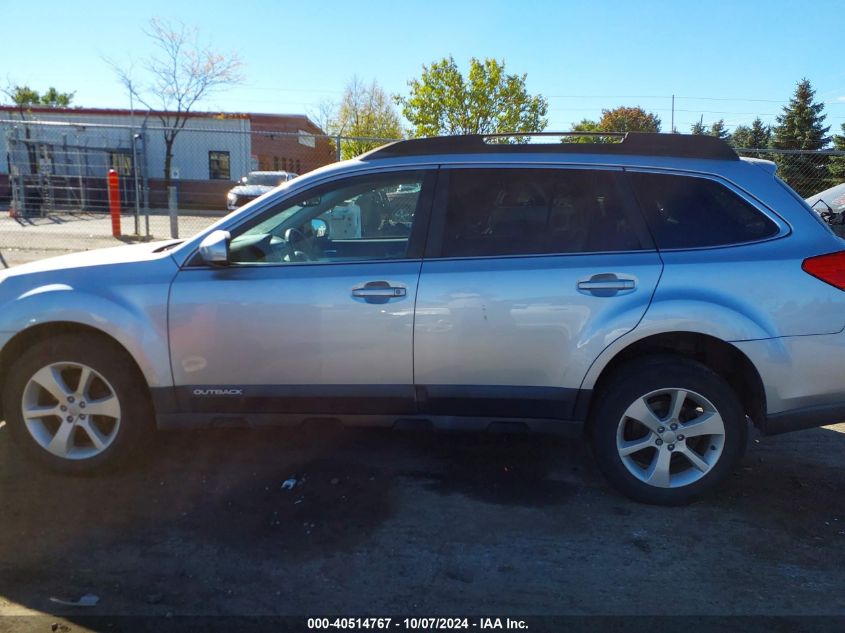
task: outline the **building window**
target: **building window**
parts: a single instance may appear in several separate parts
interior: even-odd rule
[[[209,151],[209,180],[230,180],[230,155],[228,151]]]
[[[132,159],[130,153],[118,152],[110,152],[110,167],[116,171],[121,176],[132,176]]]

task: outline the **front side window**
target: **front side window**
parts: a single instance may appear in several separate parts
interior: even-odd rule
[[[209,179],[214,180],[230,180],[230,156],[228,151],[209,151]]]
[[[637,225],[637,216],[619,187],[619,172],[604,170],[556,169],[449,169],[447,206],[441,256],[450,257],[576,253],[640,250],[644,248],[641,227]]]
[[[230,248],[230,262],[245,264],[281,264],[301,262],[346,262],[410,258],[411,237],[420,233],[421,211],[425,206],[423,194],[429,192],[431,176],[424,171],[391,173],[350,178],[306,192],[266,212],[234,233]]]
[[[778,226],[749,203],[720,183],[707,178],[666,174],[629,172],[629,176],[644,216],[659,249],[678,249],[729,245],[761,240],[777,234]]]

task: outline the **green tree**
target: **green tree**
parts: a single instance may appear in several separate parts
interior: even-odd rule
[[[70,106],[75,93],[61,93],[52,86],[42,94],[26,85],[14,85],[2,90],[16,108],[21,121],[26,121],[32,107],[42,107],[65,108]],[[25,143],[31,173],[37,173],[37,151],[34,143]],[[29,124],[23,124],[24,138],[28,140],[32,139],[32,131]]]
[[[788,105],[783,108],[783,113],[777,117],[777,124],[773,130],[771,145],[775,149],[817,151],[827,146],[831,139],[827,134],[831,127],[823,125],[826,116],[823,112],[824,104],[814,100],[815,93],[809,80],[805,78],[798,82],[795,92]],[[780,154],[775,156],[779,171],[779,175],[803,197],[818,191],[827,180],[827,157],[822,155],[804,154]]]
[[[710,135],[710,129],[703,124],[703,115],[698,122],[694,123],[691,127],[691,134],[696,135]]]
[[[728,131],[725,125],[724,119],[720,119],[711,125],[709,131],[709,135],[725,140],[729,140],[731,135]]]
[[[69,108],[75,93],[62,93],[52,86],[42,94],[26,85],[16,85],[5,91],[12,103],[20,108],[25,109],[36,107]]]
[[[646,111],[638,106],[634,107],[620,106],[613,109],[602,109],[602,116],[598,123],[598,128],[604,132],[660,132],[661,120],[657,115]]]
[[[375,80],[369,85],[362,83],[356,76],[347,85],[337,112],[327,116],[327,126],[329,133],[353,138],[342,141],[341,150],[341,157],[345,159],[351,158],[383,144],[385,139],[402,139],[402,128],[400,119],[388,96]]]
[[[529,95],[526,86],[526,75],[506,74],[504,62],[488,58],[482,61],[472,57],[468,75],[464,77],[453,58],[449,57],[425,66],[419,79],[413,79],[408,82],[410,93],[407,97],[395,96],[396,103],[402,107],[403,116],[412,124],[411,134],[416,137],[461,134],[526,133],[543,131],[547,125],[548,104],[543,95]]]
[[[602,116],[598,122],[586,119],[572,126],[570,132],[584,132],[593,134],[582,136],[568,136],[563,138],[563,142],[588,143],[609,143],[614,142],[613,138],[608,136],[602,137],[600,133],[653,132],[659,132],[661,123],[658,116],[639,107],[620,106],[616,108],[602,110]]]
[[[585,118],[571,126],[570,131],[574,133],[579,132],[589,133],[589,135],[583,136],[566,136],[562,138],[562,142],[573,143],[587,143],[604,142],[604,138],[595,135],[602,131],[597,121],[590,120]]]
[[[832,185],[839,184],[845,181],[845,156],[835,156],[830,158],[829,171]],[[845,151],[845,123],[841,125],[842,135],[833,135],[834,150]]]
[[[765,149],[769,147],[771,138],[771,128],[763,124],[761,119],[757,116],[750,127],[745,125],[738,125],[735,129],[729,141],[735,148],[752,149]]]

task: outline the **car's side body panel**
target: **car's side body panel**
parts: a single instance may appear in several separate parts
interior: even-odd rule
[[[243,411],[262,412],[311,411],[318,413],[335,412],[343,401],[353,410],[364,405],[372,412],[405,411],[413,404],[412,347],[413,308],[421,261],[409,261],[219,268],[194,268],[181,271],[172,287],[169,313],[173,369],[180,411]],[[384,281],[406,293],[379,304],[352,296],[352,290],[374,280]]]
[[[140,247],[120,247],[95,253],[74,255],[12,268],[0,286],[8,300],[0,305],[0,331],[19,333],[33,327],[55,323],[79,324],[103,332],[117,341],[132,355],[151,388],[172,386],[172,374],[170,370],[167,327],[167,302],[170,283],[179,268],[167,253],[150,254],[162,245],[144,245]]]
[[[737,342],[733,344],[748,357],[763,377],[769,414],[776,414],[791,410],[834,404],[845,404],[845,394],[843,390],[843,367],[845,363],[845,332],[827,335],[807,336],[792,336],[769,339]],[[833,418],[830,423],[841,422]]]
[[[424,410],[437,413],[453,409],[494,411],[501,415],[516,415],[519,409],[541,417],[569,418],[584,374],[599,351],[635,327],[645,312],[661,272],[660,257],[653,251],[622,253],[499,258],[428,260],[423,264],[415,318],[414,363],[415,383],[425,399]],[[608,296],[598,296],[578,289],[578,283],[603,272],[634,280],[635,288]]]

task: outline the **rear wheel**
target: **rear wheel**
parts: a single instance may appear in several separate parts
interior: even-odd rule
[[[597,396],[592,428],[593,449],[600,468],[612,483],[625,494],[642,502],[667,505],[688,503],[711,489],[729,472],[743,453],[748,435],[744,412],[733,390],[722,378],[700,363],[686,359],[669,356],[658,356],[631,363],[617,371]]]
[[[5,415],[12,436],[28,455],[60,472],[79,473],[111,468],[125,463],[140,452],[153,428],[151,411],[145,392],[145,386],[130,358],[115,344],[105,339],[89,335],[61,335],[38,343],[24,353],[10,369],[3,396]]]

